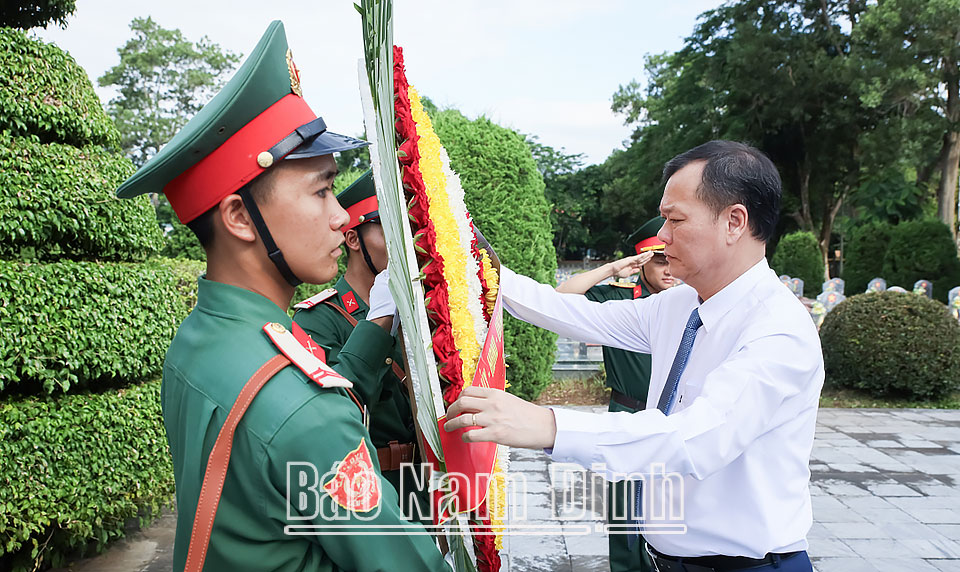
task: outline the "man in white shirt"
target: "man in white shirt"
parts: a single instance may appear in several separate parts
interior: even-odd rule
[[[589,413],[541,408],[504,392],[468,387],[448,411],[447,430],[476,426],[463,435],[466,441],[495,441],[509,446],[546,449],[556,461],[579,463],[613,480],[644,477],[645,502],[643,532],[658,570],[695,572],[747,570],[810,571],[806,535],[812,523],[808,464],[814,437],[817,408],[824,375],[819,337],[806,311],[766,264],[765,247],[777,224],[781,192],[780,176],[769,159],[753,147],[728,141],[712,141],[673,158],[664,169],[666,185],[659,209],[667,221],[659,232],[673,275],[686,283],[650,298],[596,303],[577,295],[562,294],[503,268],[501,290],[507,310],[520,319],[579,340],[652,354],[652,372],[646,410],[635,413]],[[675,531],[679,522],[683,534],[656,534],[657,529]]]

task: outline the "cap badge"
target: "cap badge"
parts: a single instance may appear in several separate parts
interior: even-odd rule
[[[303,97],[302,94],[299,71],[294,62],[292,56],[292,52],[289,48],[286,53],[286,61],[290,78],[291,86],[291,91],[298,96]]]

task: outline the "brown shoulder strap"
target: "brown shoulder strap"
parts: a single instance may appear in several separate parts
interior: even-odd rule
[[[254,398],[265,384],[277,373],[292,362],[281,354],[275,356],[262,365],[244,386],[229,413],[218,435],[208,459],[191,535],[185,568],[185,572],[202,572],[214,521],[229,463],[234,435],[237,425]]]
[[[355,318],[342,307],[331,300],[328,299],[323,301],[323,303],[335,309],[355,328],[359,321]],[[402,384],[406,385],[407,381],[407,377],[405,372],[401,366],[395,361],[392,364],[392,370],[395,376],[400,380]]]

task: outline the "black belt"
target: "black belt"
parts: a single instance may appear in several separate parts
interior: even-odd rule
[[[769,553],[762,558],[758,559],[746,557],[716,555],[718,556],[682,557],[684,558],[669,556],[658,552],[648,544],[647,550],[653,561],[658,572],[722,572],[748,570],[781,562],[799,554],[801,552],[777,553]]]
[[[645,402],[626,395],[615,390],[611,390],[611,400],[621,405],[637,411],[645,409]]]

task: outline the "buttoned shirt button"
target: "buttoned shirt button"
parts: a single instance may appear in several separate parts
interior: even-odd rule
[[[387,365],[391,365],[393,362],[392,358],[388,357],[385,360],[385,364]]]

